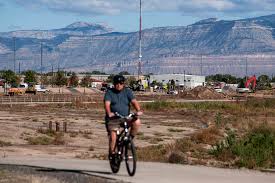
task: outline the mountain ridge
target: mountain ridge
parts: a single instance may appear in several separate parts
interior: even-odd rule
[[[179,26],[157,27],[143,30],[142,35],[142,44],[143,66],[144,72],[150,72],[152,67],[151,63],[164,69],[160,69],[154,68],[155,72],[167,73],[176,72],[170,69],[173,65],[183,68],[182,71],[186,70],[191,72],[193,68],[188,69],[190,55],[197,55],[193,61],[196,63],[200,61],[200,54],[205,57],[205,64],[210,63],[213,56],[218,56],[222,59],[225,55],[237,64],[241,64],[236,60],[243,60],[245,55],[275,55],[275,14],[272,15],[238,20],[218,20],[214,18],[205,19],[186,26]],[[49,70],[52,66],[72,69],[77,66],[77,69],[81,68],[85,69],[99,69],[114,72],[125,69],[134,72],[137,67],[139,40],[139,32],[133,32],[126,33],[122,32],[114,32],[108,27],[97,24],[81,22],[76,22],[64,28],[58,29],[45,35],[41,34],[31,34],[16,38],[16,43],[17,61],[27,63],[26,66],[39,70],[40,66],[37,62],[40,52],[40,43],[43,42],[44,53],[51,62],[45,62],[43,67],[45,71]],[[13,50],[13,44],[12,37],[4,36],[0,32],[0,62],[8,67],[8,63],[12,56]],[[229,72],[224,69],[220,68],[217,72]],[[269,69],[259,69],[264,72]],[[212,73],[210,69],[205,73]],[[229,55],[235,55],[233,59]],[[251,56],[251,63],[254,62]],[[222,66],[222,61],[218,62]],[[197,68],[197,64],[192,64]],[[162,66],[165,62],[166,66]],[[265,60],[269,63],[271,61]],[[273,71],[266,71],[270,73]]]

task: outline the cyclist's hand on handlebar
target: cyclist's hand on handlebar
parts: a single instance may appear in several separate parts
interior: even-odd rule
[[[143,111],[138,111],[137,110],[136,115],[139,116],[143,115]]]
[[[111,113],[108,114],[108,117],[111,118],[117,116],[115,114],[111,112]]]

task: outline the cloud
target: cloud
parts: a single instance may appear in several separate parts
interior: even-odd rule
[[[146,11],[160,11],[179,12],[185,15],[198,16],[202,16],[206,14],[215,14],[219,13],[227,15],[243,14],[247,14],[271,12],[275,9],[275,0],[187,0],[189,1],[181,0],[142,0],[143,4],[143,9]],[[139,4],[139,0],[10,0],[22,6],[29,8],[36,9],[46,8],[55,12],[66,12],[80,14],[107,15],[119,14],[123,12],[129,12],[138,11]]]
[[[11,25],[7,27],[9,28],[7,29],[12,30],[18,30],[23,28],[20,26],[15,25]]]

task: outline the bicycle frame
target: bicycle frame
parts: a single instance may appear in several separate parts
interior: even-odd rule
[[[121,118],[121,127],[124,129],[119,128],[116,132],[116,137],[117,135],[116,142],[116,147],[115,147],[117,151],[115,161],[110,161],[111,168],[113,172],[113,173],[117,173],[119,170],[121,161],[125,160],[128,173],[130,176],[134,176],[136,168],[136,152],[134,144],[131,138],[130,133],[131,123],[135,114],[129,114],[131,115],[125,117],[118,114],[116,114],[117,116]],[[131,163],[129,163],[133,161],[133,165],[131,167]]]

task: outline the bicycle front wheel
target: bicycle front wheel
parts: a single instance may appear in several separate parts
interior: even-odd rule
[[[136,171],[136,165],[137,161],[136,154],[136,149],[134,144],[133,141],[130,141],[126,143],[125,148],[125,160],[127,171],[130,176],[134,176]]]
[[[113,173],[118,173],[118,171],[119,171],[122,158],[120,154],[118,152],[120,151],[120,147],[116,144],[118,143],[116,141],[115,153],[116,154],[112,156],[110,153],[110,150],[109,153],[109,161],[111,169]]]

